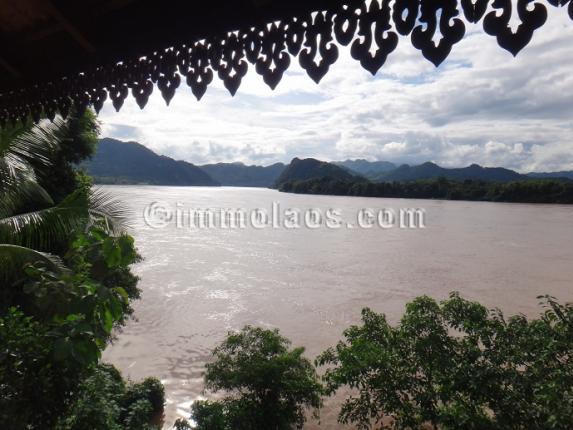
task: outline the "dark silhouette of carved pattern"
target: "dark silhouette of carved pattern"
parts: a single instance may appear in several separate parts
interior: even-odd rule
[[[474,0],[472,3],[472,0],[462,0],[461,3],[466,19],[471,23],[478,23],[483,17],[491,0]]]
[[[397,31],[400,35],[406,36],[410,34],[414,28],[419,12],[420,4],[420,0],[396,0],[394,5],[392,18]]]
[[[290,57],[286,50],[285,25],[274,23],[268,26],[261,34],[259,44],[260,48],[259,55],[255,62],[256,72],[262,76],[264,81],[271,89],[275,89],[290,64]]]
[[[355,40],[351,47],[351,54],[354,59],[358,60],[363,67],[375,75],[385,62],[389,53],[395,50],[398,44],[398,35],[392,31],[388,31],[392,28],[390,20],[391,18],[390,0],[383,0],[381,7],[378,2],[372,1],[367,11],[364,5],[360,10],[360,15],[358,35],[362,37],[362,41],[359,39]],[[378,47],[373,56],[370,52],[374,41]]]
[[[76,98],[80,99],[75,103],[80,105],[82,111],[86,108],[91,101],[94,108],[97,113],[103,108],[103,105],[107,98],[108,94],[103,88],[96,88],[90,91],[89,96],[84,93],[78,92],[76,94]],[[152,90],[153,87],[151,83],[151,88],[146,87],[150,94],[146,95],[144,93],[143,83],[140,83],[138,88],[134,85],[133,91],[135,92],[134,96],[140,107],[145,105]]]
[[[316,83],[319,83],[322,78],[326,75],[331,65],[335,63],[338,58],[338,49],[334,42],[332,31],[332,20],[333,16],[331,12],[319,12],[313,19],[311,15],[308,19],[303,47],[299,54],[299,62],[301,66]]]
[[[216,40],[209,46],[210,59],[212,68],[217,71],[218,75],[231,95],[235,95],[241,83],[242,79],[246,74],[248,69],[248,64],[245,57],[244,46],[238,34],[234,32],[229,35],[226,39]]]
[[[208,49],[203,41],[195,43],[192,48],[184,48],[180,57],[179,70],[182,75],[186,76],[186,80],[197,100],[200,100],[206,92],[208,85],[213,81],[213,71],[210,66]]]
[[[489,13],[484,17],[484,30],[489,34],[496,36],[499,45],[510,52],[515,56],[529,43],[535,30],[543,25],[547,18],[547,10],[542,4],[533,0],[518,0],[517,5],[517,11],[521,22],[515,34],[512,31],[508,24],[512,14],[512,2],[509,0],[495,0],[492,5],[496,10]],[[501,16],[496,15],[497,10],[502,10]],[[533,10],[528,10],[529,4],[533,4]]]
[[[353,40],[358,27],[359,15],[357,11],[363,12],[361,11],[365,9],[365,3],[361,0],[351,0],[340,7],[333,19],[333,29],[337,42],[342,45],[345,46],[349,45]]]
[[[116,111],[119,111],[128,95],[129,90],[126,77],[129,65],[121,63],[113,66],[110,72],[110,79],[107,88],[112,104]]]
[[[174,49],[169,49],[159,57],[158,65],[156,73],[158,73],[157,80],[157,85],[165,101],[168,105],[173,97],[177,88],[179,87],[181,80],[180,76],[178,73],[177,54]]]
[[[449,54],[453,45],[461,40],[465,33],[465,26],[461,19],[456,18],[459,14],[456,0],[435,0],[432,2],[423,2],[421,5],[421,14],[418,20],[424,25],[419,25],[415,27],[412,33],[412,43],[414,47],[421,50],[424,56],[431,61],[434,65],[439,66]],[[442,37],[438,43],[434,43],[433,39],[439,27]]]
[[[304,40],[306,30],[308,26],[308,22],[307,22],[302,19],[298,18],[294,18],[287,24],[286,37],[286,42],[288,51],[290,55],[294,56],[298,56],[302,47]]]
[[[145,106],[156,85],[168,105],[183,79],[199,101],[204,96],[216,73],[230,93],[234,96],[251,65],[270,88],[275,89],[296,56],[305,72],[318,84],[338,58],[340,45],[349,47],[351,55],[370,73],[376,74],[399,43],[398,35],[409,37],[414,47],[420,50],[423,56],[437,66],[447,58],[453,46],[463,38],[468,25],[481,24],[486,33],[495,37],[500,46],[515,55],[531,41],[534,32],[547,21],[547,3],[552,7],[567,8],[568,15],[573,19],[573,0],[371,0],[332,0],[332,8],[303,16],[291,17],[261,26],[244,29],[204,40],[189,41],[148,55],[142,58],[126,59],[118,64],[103,66],[53,82],[43,83],[21,90],[0,94],[0,123],[23,121],[30,117],[37,122],[43,115],[52,120],[57,113],[65,117],[73,104],[80,112],[91,105],[98,113],[109,98],[115,109],[119,111],[130,92],[141,109]],[[513,16],[518,16],[520,24],[515,32],[508,24]]]

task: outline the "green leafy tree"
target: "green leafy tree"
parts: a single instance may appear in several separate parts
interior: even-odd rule
[[[131,383],[126,384],[121,375],[112,365],[98,365],[82,382],[74,397],[74,401],[65,417],[56,424],[55,430],[159,430],[160,426],[149,424],[161,415],[165,400],[164,389],[160,382],[154,378],[149,378],[140,383],[135,384]]]
[[[59,417],[65,416],[76,396],[77,388],[98,362],[101,354],[111,337],[113,328],[124,323],[131,310],[130,301],[140,293],[136,287],[130,293],[119,285],[109,281],[109,276],[118,270],[122,271],[138,258],[130,236],[113,237],[94,227],[87,233],[77,239],[64,260],[67,264],[66,270],[54,272],[40,262],[24,266],[21,278],[4,291],[0,322],[0,422],[12,422],[12,429],[50,428]],[[15,422],[15,415],[23,422]],[[155,400],[152,410],[158,408]]]
[[[73,108],[66,120],[57,120],[55,134],[57,145],[50,146],[49,158],[51,163],[50,175],[41,175],[39,183],[48,193],[57,204],[80,187],[86,176],[77,167],[80,163],[89,158],[95,153],[100,127],[94,112],[88,109],[81,115]]]
[[[49,338],[54,327],[43,323],[15,308],[10,308],[0,316],[0,422],[8,428],[17,430],[32,428],[50,428],[67,404],[68,394],[77,379],[77,375],[82,372],[74,361],[62,367],[56,359],[55,342]],[[51,405],[57,405],[57,409],[50,409]],[[58,391],[53,388],[62,387]]]
[[[573,305],[560,305],[551,297],[542,298],[546,310],[539,319],[528,320],[520,314],[506,319],[498,309],[492,311],[477,303],[464,300],[455,293],[447,300],[439,303],[427,297],[420,297],[407,305],[405,314],[397,326],[391,326],[384,316],[365,309],[362,314],[362,325],[349,327],[344,333],[345,340],[319,356],[316,364],[328,366],[324,378],[328,393],[332,394],[342,387],[350,387],[353,394],[346,399],[339,414],[339,422],[355,424],[359,429],[380,428],[413,429],[421,428],[463,429],[570,429],[573,418]]]
[[[91,138],[93,126],[98,128],[92,117],[93,113],[86,113],[86,119],[79,120],[73,117],[65,121],[58,117],[53,123],[44,123],[28,128],[4,130],[0,133],[0,258],[11,258],[14,252],[26,259],[43,259],[39,252],[63,253],[72,235],[77,231],[99,220],[103,220],[110,232],[118,232],[125,228],[125,207],[103,192],[91,190],[89,181],[77,179],[77,171],[71,170],[71,160],[80,160],[81,150],[70,155],[61,155],[71,153],[74,144],[86,146]],[[69,192],[65,197],[53,197],[47,189],[58,188],[58,193]],[[28,255],[24,257],[24,250],[17,250],[13,247],[4,247],[4,245],[13,245],[28,248]],[[58,165],[59,159],[53,160],[58,155],[69,161],[64,167]],[[82,123],[90,132],[82,133],[77,123]],[[67,178],[68,186],[60,186],[63,178]],[[81,137],[74,138],[75,133]]]
[[[279,334],[278,330],[266,330],[248,326],[238,333],[231,333],[223,343],[213,351],[214,362],[208,364],[205,376],[206,388],[213,392],[225,392],[225,398],[220,401],[195,402],[192,408],[192,416],[199,430],[252,430],[265,428],[270,430],[289,429],[293,427],[301,428],[305,421],[305,408],[318,409],[321,405],[321,387],[313,365],[303,357],[304,348],[289,349],[290,342]]]
[[[126,386],[112,371],[97,370],[101,353],[111,338],[113,328],[121,325],[132,312],[131,301],[138,298],[137,278],[129,270],[130,265],[139,260],[132,238],[124,233],[126,211],[123,206],[105,194],[91,189],[91,181],[73,166],[89,155],[97,133],[97,124],[92,113],[88,112],[82,118],[72,115],[69,119],[0,131],[0,423],[8,423],[12,430],[54,428],[57,424],[63,429],[150,429],[151,416],[163,409],[163,389],[158,380],[146,380],[142,385]]]

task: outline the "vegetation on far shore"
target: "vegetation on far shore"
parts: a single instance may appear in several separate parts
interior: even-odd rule
[[[549,179],[533,179],[524,181],[508,182],[497,182],[472,180],[456,181],[443,178],[405,182],[387,182],[375,183],[364,179],[352,180],[344,180],[322,177],[324,178],[285,182],[279,185],[279,191],[303,194],[397,198],[457,200],[526,203],[540,203],[573,204],[573,181]]]

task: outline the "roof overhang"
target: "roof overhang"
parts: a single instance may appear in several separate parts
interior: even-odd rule
[[[510,0],[222,0],[203,2],[184,0],[162,2],[146,0],[0,0],[0,71],[0,122],[23,120],[31,116],[37,121],[43,114],[52,119],[57,112],[65,116],[73,103],[81,110],[91,105],[98,111],[109,98],[118,111],[130,92],[142,109],[155,86],[168,103],[184,80],[199,100],[215,76],[222,80],[233,96],[250,66],[261,75],[265,83],[274,89],[295,57],[314,81],[319,82],[338,57],[339,45],[350,46],[351,56],[374,75],[398,45],[399,35],[409,37],[414,47],[437,66],[449,55],[453,45],[463,38],[469,25],[479,25],[488,34],[494,36],[500,46],[515,55],[529,43],[534,32],[547,21],[547,7],[563,7],[573,20],[573,0],[518,0],[516,9]],[[510,29],[509,21],[515,14],[521,23],[516,33]],[[438,30],[442,37],[434,43]]]

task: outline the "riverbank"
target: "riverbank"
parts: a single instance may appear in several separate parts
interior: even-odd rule
[[[563,180],[533,180],[509,182],[496,182],[471,180],[455,181],[442,178],[426,180],[403,182],[384,182],[376,183],[365,180],[345,181],[325,177],[323,178],[281,183],[278,191],[290,193],[347,196],[422,199],[524,203],[565,204],[573,204],[573,181]]]

